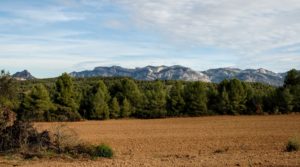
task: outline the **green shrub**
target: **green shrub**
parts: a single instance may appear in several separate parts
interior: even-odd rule
[[[114,155],[112,148],[109,146],[105,144],[101,144],[101,145],[95,147],[94,150],[93,156],[98,157],[105,157],[109,158],[113,157],[113,153]]]
[[[291,140],[290,138],[286,146],[286,151],[290,152],[294,151],[298,151],[300,148],[300,143],[298,139],[299,138],[292,138]]]
[[[98,146],[94,146],[87,144],[82,143],[77,145],[67,147],[64,149],[64,153],[67,153],[73,157],[82,157],[82,156],[91,158],[93,159],[97,157],[102,157],[109,158],[113,157],[113,151],[110,146],[103,144],[102,144]]]

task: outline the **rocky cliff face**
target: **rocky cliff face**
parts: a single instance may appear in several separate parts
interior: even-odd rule
[[[225,79],[231,79],[236,78],[243,81],[250,82],[259,82],[276,86],[280,86],[283,85],[284,79],[286,73],[275,73],[271,71],[264,69],[249,69],[243,70],[235,68],[224,68],[210,69],[206,71],[196,71],[191,69],[187,67],[177,65],[175,66],[148,66],[140,68],[130,69],[117,66],[107,67],[97,67],[92,70],[83,71],[79,72],[74,72],[70,73],[71,76],[76,77],[89,77],[102,76],[106,77],[121,76],[131,77],[138,80],[154,80],[158,79],[163,80],[176,80],[195,81],[199,81],[219,83]]]

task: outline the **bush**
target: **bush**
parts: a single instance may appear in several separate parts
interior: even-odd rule
[[[51,142],[51,137],[49,131],[38,132],[33,126],[33,125],[27,122],[16,121],[16,115],[10,110],[6,108],[0,108],[0,153],[19,153],[25,157],[23,158],[28,158],[36,155],[40,155],[44,151],[51,148],[53,146]]]
[[[52,130],[53,132],[52,139],[55,151],[59,153],[69,152],[68,151],[68,150],[82,143],[80,141],[76,132],[68,127],[64,125],[59,125]]]
[[[290,152],[294,151],[298,151],[300,148],[300,143],[298,139],[299,138],[292,138],[291,140],[290,138],[286,146],[286,151]]]
[[[59,126],[54,129],[53,138],[53,146],[54,146],[52,150],[59,154],[68,154],[75,158],[80,157],[96,158],[97,157],[106,157],[111,158],[113,155],[113,151],[108,145],[102,144],[98,146],[94,146],[89,144],[84,143],[80,140],[79,140],[77,135],[76,132],[66,126],[62,125],[60,126]]]
[[[35,152],[39,152],[47,149],[52,146],[50,135],[48,131],[44,131],[40,133],[32,126],[32,124],[25,122],[17,121],[11,126],[9,126],[4,129],[0,132],[0,152],[17,152],[24,153]]]
[[[94,150],[93,155],[91,156],[98,157],[104,157],[109,158],[113,157],[113,153],[114,155],[112,148],[109,146],[105,144],[101,144],[101,145],[95,147]]]

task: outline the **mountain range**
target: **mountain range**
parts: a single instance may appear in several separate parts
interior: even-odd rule
[[[93,77],[100,76],[107,77],[122,76],[131,77],[138,80],[177,80],[194,81],[198,81],[211,82],[218,83],[225,79],[231,79],[236,78],[243,81],[250,82],[258,82],[267,84],[275,86],[282,86],[286,75],[286,73],[276,73],[262,68],[258,69],[249,69],[243,70],[236,68],[223,68],[211,69],[204,71],[196,71],[184,66],[174,65],[176,66],[149,66],[138,68],[131,69],[118,66],[104,67],[97,67],[92,70],[87,70],[79,72],[74,72],[70,73],[71,76],[76,77]]]
[[[246,69],[244,70],[236,68],[221,68],[211,69],[204,71],[196,71],[184,66],[174,65],[176,66],[150,66],[134,68],[124,68],[119,66],[103,67],[97,67],[92,70],[88,70],[77,72],[71,72],[70,75],[77,78],[95,77],[99,76],[106,77],[130,77],[139,80],[177,80],[194,81],[198,81],[218,83],[226,79],[231,79],[236,78],[242,81],[251,82],[258,82],[267,84],[275,86],[283,86],[284,80],[286,73],[276,73],[262,68],[258,69]],[[31,80],[36,78],[31,75],[29,71],[25,70],[24,71],[18,72],[11,76],[19,80]]]

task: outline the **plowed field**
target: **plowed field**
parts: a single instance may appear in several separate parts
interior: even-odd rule
[[[290,137],[300,136],[300,115],[284,115],[280,116],[221,116],[190,118],[180,118],[141,120],[136,119],[126,120],[90,121],[67,123],[37,123],[34,125],[40,129],[51,129],[60,124],[64,124],[74,130],[83,141],[94,144],[107,143],[115,150],[115,157],[111,159],[83,160],[57,159],[50,160],[48,159],[24,161],[5,158],[1,158],[0,166],[39,166],[43,167],[52,166],[248,166],[300,166],[300,152],[284,152],[284,146]]]

